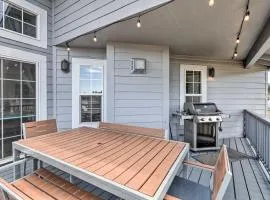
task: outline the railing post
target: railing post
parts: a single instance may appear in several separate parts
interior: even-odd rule
[[[246,125],[247,127],[246,119],[247,121],[246,116],[247,115],[245,109],[243,112],[243,137],[246,137],[246,133],[247,135],[246,130],[247,132],[246,128],[247,128]]]

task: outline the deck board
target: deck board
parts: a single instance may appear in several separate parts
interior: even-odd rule
[[[250,198],[249,193],[246,182],[246,178],[244,175],[243,171],[243,167],[241,161],[235,161],[237,162],[232,162],[232,165],[234,176],[233,175],[234,180],[234,184],[236,195],[236,199],[243,200],[251,199]],[[237,150],[236,144],[234,138],[232,139],[230,139],[230,148]]]
[[[255,176],[251,167],[250,163],[251,162],[247,159],[240,161],[241,165],[242,165],[243,171],[245,177],[246,183],[248,190],[250,198],[251,199],[262,200],[263,198],[261,191],[258,184]],[[236,148],[237,146],[237,151],[244,153],[245,153],[245,151],[241,141],[240,138],[235,138]]]
[[[270,196],[270,185],[262,171],[260,167],[258,161],[249,159],[242,161],[238,161],[235,168],[235,164],[232,164],[233,177],[225,194],[224,199],[229,200],[239,200],[243,199],[258,200],[263,199],[267,200]],[[89,192],[93,192],[103,199],[108,200],[115,200],[119,198],[92,185],[80,180],[81,179],[74,178],[74,183],[79,187],[88,191]],[[209,187],[212,174],[211,172],[199,170],[190,167],[188,174],[189,179],[193,181]],[[245,153],[249,155],[253,155],[253,153],[250,148],[250,147],[245,138],[231,138],[222,140],[220,141],[228,146],[228,147],[235,148],[239,151]],[[50,166],[45,165],[47,169],[62,177],[68,181],[70,176],[62,171]],[[11,169],[0,173],[0,177],[2,177],[8,181],[12,181],[13,175],[13,170]],[[32,163],[28,162],[26,171],[28,175],[32,170]],[[154,145],[150,148],[147,150],[153,149]],[[235,180],[238,185],[233,184]],[[241,191],[243,187],[246,190]],[[240,177],[241,173],[244,177]],[[240,188],[239,184],[243,184]],[[240,181],[236,180],[240,178]],[[237,194],[237,196],[234,195]],[[243,197],[240,196],[243,195]]]

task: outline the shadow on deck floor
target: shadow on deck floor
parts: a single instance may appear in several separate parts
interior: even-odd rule
[[[242,161],[232,162],[231,166],[233,177],[228,188],[224,197],[224,200],[249,200],[259,200],[263,199],[267,200],[270,199],[270,184],[267,179],[263,173],[257,160],[247,159]],[[238,151],[250,155],[254,155],[246,139],[244,138],[231,138],[229,139],[224,139],[219,143],[224,143],[229,147]],[[188,177],[190,181],[196,182],[205,186],[209,187],[212,174],[210,172],[201,170],[200,169],[190,168],[188,172]],[[102,199],[111,200],[118,199],[117,197],[92,185],[80,180],[75,178],[74,183],[80,187],[102,198]],[[69,181],[69,175],[66,173],[51,166],[47,166],[46,168],[58,175]],[[10,182],[12,181],[13,177],[13,173],[12,168],[8,170],[0,173],[0,177],[5,179]],[[27,175],[32,171],[31,163],[27,163]]]

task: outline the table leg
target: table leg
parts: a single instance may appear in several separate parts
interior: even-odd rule
[[[13,176],[14,174],[13,178],[14,176],[14,181],[20,178],[21,176],[21,169],[20,165],[14,165]],[[19,150],[13,148],[13,162],[15,162],[19,160],[20,158],[20,151],[17,151]]]
[[[72,183],[73,185],[74,181],[74,175],[73,177],[70,173],[69,177],[70,179],[70,183]]]
[[[34,158],[33,161],[33,171],[37,170],[38,168],[38,160]]]
[[[183,170],[182,168],[183,174],[183,178],[188,179],[188,173],[189,167],[188,166],[183,164]],[[184,159],[185,160],[189,160],[189,151]]]
[[[44,166],[43,161],[40,160],[39,163],[39,168],[43,168]]]

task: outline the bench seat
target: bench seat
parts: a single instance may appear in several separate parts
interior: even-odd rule
[[[81,189],[62,178],[59,177],[53,173],[45,169],[41,168],[33,173],[24,177],[23,178],[11,183],[8,183],[2,179],[0,181],[0,185],[4,191],[8,193],[12,200],[17,198],[14,198],[14,194],[22,199],[31,200],[29,199],[38,200],[53,200],[57,199],[62,200],[62,199],[73,200],[99,200],[100,198],[95,196],[92,194],[82,189]],[[10,194],[4,189],[8,189],[13,194]]]

